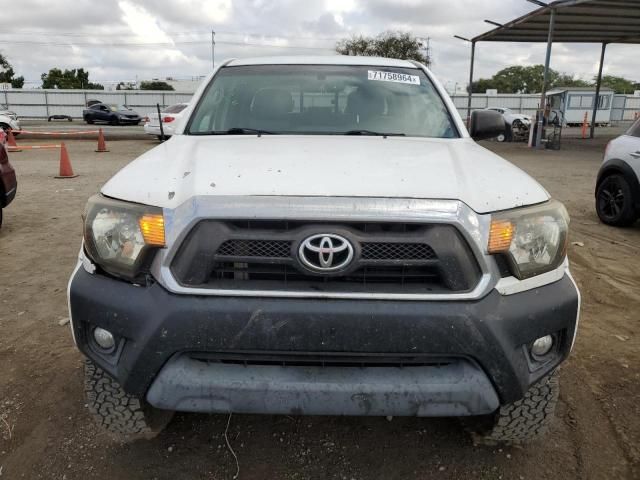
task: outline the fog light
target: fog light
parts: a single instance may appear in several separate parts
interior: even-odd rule
[[[546,336],[539,338],[532,343],[531,350],[532,354],[536,356],[543,356],[547,354],[551,349],[553,345],[553,337],[550,335],[546,335]]]
[[[112,350],[115,346],[115,340],[112,334],[108,331],[99,327],[96,327],[93,333],[94,339],[98,346],[99,346],[103,349],[108,350]]]

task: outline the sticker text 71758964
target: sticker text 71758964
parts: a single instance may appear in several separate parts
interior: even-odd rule
[[[383,81],[411,84],[414,85],[420,85],[420,77],[418,76],[410,75],[402,73],[382,71],[378,71],[368,70],[368,80]]]

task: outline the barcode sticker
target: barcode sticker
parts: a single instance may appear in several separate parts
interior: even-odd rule
[[[410,84],[413,85],[420,85],[420,77],[418,76],[410,75],[402,73],[381,71],[376,71],[368,70],[368,80],[381,81]]]

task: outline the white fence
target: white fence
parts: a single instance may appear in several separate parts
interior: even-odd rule
[[[640,116],[640,97],[620,95],[614,95],[611,117],[611,121],[630,121],[635,120],[636,116]]]
[[[530,95],[520,94],[499,94],[494,96],[483,94],[474,94],[472,98],[472,110],[494,107],[510,108],[515,112],[522,113],[527,115],[534,116],[539,104],[540,98],[539,94]],[[621,122],[632,121],[638,116],[640,116],[640,97],[618,94],[614,96],[612,107],[611,118],[611,122]],[[467,117],[467,111],[468,97],[465,93],[450,96],[463,119]]]
[[[144,115],[154,111],[158,103],[162,107],[177,103],[187,102],[192,98],[192,93],[182,93],[170,91],[123,91],[81,90],[59,90],[55,89],[27,90],[14,90],[0,91],[0,104],[6,105],[8,109],[14,111],[20,118],[46,118],[51,115],[68,115],[74,118],[82,118],[82,112],[85,107],[87,100],[95,99],[108,104],[124,104]]]
[[[515,112],[524,114],[534,116],[540,100],[540,95],[510,94],[486,95],[487,94],[474,94],[472,98],[471,109],[475,110],[493,107],[509,108]],[[468,96],[465,94],[458,94],[450,96],[463,119],[468,117],[467,107],[468,103]]]
[[[90,90],[9,90],[0,91],[0,102],[23,118],[45,118],[56,114],[67,115],[80,119],[87,100],[94,99],[110,104],[124,104],[144,115],[154,111],[157,103],[162,107],[177,103],[190,101],[193,94],[169,91],[112,91]],[[493,107],[509,108],[517,112],[534,116],[540,99],[540,95],[500,94],[496,95],[474,94],[472,98],[472,110]],[[614,95],[611,121],[630,121],[640,114],[640,97],[621,95]],[[467,118],[467,104],[468,98],[466,94],[457,94],[451,96],[462,118]]]

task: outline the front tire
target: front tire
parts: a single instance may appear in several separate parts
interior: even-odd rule
[[[555,408],[559,397],[559,377],[557,371],[543,378],[530,387],[523,398],[513,403],[502,406],[482,427],[473,433],[477,443],[488,445],[504,444],[509,445],[523,444],[541,438],[546,432],[554,417]]]
[[[97,423],[107,431],[125,440],[131,440],[139,438],[152,438],[162,431],[172,418],[173,412],[156,409],[151,406],[144,400],[126,393],[116,381],[89,359],[85,359],[84,372],[84,388],[89,409]]]
[[[637,215],[635,211],[634,202],[631,186],[623,175],[617,173],[609,175],[602,179],[597,188],[596,195],[596,210],[599,217],[602,222],[609,225],[621,227],[628,226],[635,222]]]

